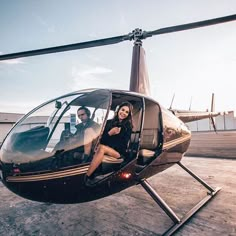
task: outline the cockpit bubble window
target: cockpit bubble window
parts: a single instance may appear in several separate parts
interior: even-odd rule
[[[58,145],[61,139],[63,134],[66,135],[62,138],[66,139],[69,133],[71,137],[76,133],[77,129],[76,130],[77,125],[81,122],[78,118],[77,111],[79,107],[84,106],[88,108],[90,115],[90,119],[94,122],[98,124],[99,129],[96,130],[97,137],[99,134],[108,110],[111,98],[110,91],[103,89],[95,90],[87,92],[70,94],[48,102],[36,108],[31,112],[24,116],[14,127],[10,132],[2,145],[0,152],[0,158],[2,162],[9,163],[27,163],[49,158],[54,156],[57,151],[64,151],[79,147],[78,143],[71,146],[66,142],[63,144]]]

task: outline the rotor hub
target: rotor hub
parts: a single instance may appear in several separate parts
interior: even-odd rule
[[[136,29],[132,31],[129,35],[129,39],[132,40],[134,40],[134,43],[137,44],[142,45],[142,41],[140,41],[146,38],[146,33],[148,32],[141,30],[143,29],[137,28]]]

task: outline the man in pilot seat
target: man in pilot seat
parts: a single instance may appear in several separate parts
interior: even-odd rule
[[[91,116],[90,110],[86,107],[85,106],[81,106],[77,111],[77,115],[79,119],[81,122],[75,126],[76,130],[76,131],[73,135],[70,131],[70,127],[66,129],[62,132],[60,140],[56,147],[57,150],[62,149],[64,154],[68,151],[69,151],[69,155],[66,159],[70,159],[69,157],[70,156],[73,156],[73,159],[83,163],[89,162],[90,161],[90,157],[93,141],[97,137],[98,137],[100,129],[100,125],[92,120],[90,116]]]
[[[82,162],[87,162],[89,161],[92,147],[92,141],[98,136],[100,129],[100,125],[92,120],[90,116],[91,116],[90,110],[86,107],[85,106],[81,106],[77,111],[78,118],[80,119],[81,123],[80,123],[75,126],[76,130],[75,134],[73,136],[74,139],[78,141],[82,141],[83,145],[80,147],[80,151],[83,152]]]

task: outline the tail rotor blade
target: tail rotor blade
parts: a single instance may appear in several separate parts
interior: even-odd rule
[[[214,117],[210,117],[212,125],[214,129],[215,133],[217,133],[217,131]]]
[[[215,102],[214,93],[212,93],[211,108],[211,112],[215,112]],[[217,132],[215,121],[215,117],[211,117],[211,119],[210,117],[211,123],[214,129],[214,130],[216,134]]]

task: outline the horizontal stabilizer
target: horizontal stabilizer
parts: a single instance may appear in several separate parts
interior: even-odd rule
[[[221,115],[221,112],[209,112],[193,111],[186,111],[176,110],[172,110],[173,113],[181,120],[186,123],[189,122],[195,121],[203,119],[217,117],[215,116]]]
[[[212,94],[211,107],[211,111],[196,111],[184,110],[170,109],[172,113],[176,115],[179,119],[186,123],[189,122],[200,120],[208,118],[212,120],[211,121],[215,131],[216,131],[215,120],[214,122],[214,117],[224,114],[224,112],[215,112],[214,109],[215,105],[214,100],[214,93]]]

